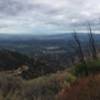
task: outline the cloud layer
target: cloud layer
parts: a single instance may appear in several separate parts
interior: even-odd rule
[[[98,0],[0,0],[0,33],[24,33],[43,34],[56,33],[72,31],[74,30],[72,29],[76,29],[80,31],[85,31],[86,29],[85,25],[89,22],[94,25],[94,29],[97,31],[99,31],[100,17],[100,1]]]

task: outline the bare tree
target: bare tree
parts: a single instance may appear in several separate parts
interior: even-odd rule
[[[77,47],[75,41],[71,38],[67,43],[68,48],[67,49],[67,53],[68,57],[72,64],[73,65],[77,63],[77,52],[76,54],[77,50]]]
[[[85,74],[87,77],[88,73],[87,62],[86,64],[84,53],[82,47],[81,42],[76,32],[74,32],[73,35],[74,39],[76,43],[77,49],[77,53],[79,57],[80,62],[82,63],[81,68],[81,70],[84,76]]]
[[[97,54],[96,49],[95,40],[93,35],[92,30],[90,23],[88,23],[89,33],[89,45],[92,55],[93,59],[97,59]]]
[[[77,50],[80,62],[81,62],[85,63],[84,54],[82,48],[81,43],[79,39],[79,37],[78,37],[76,32],[74,32],[73,35],[75,42],[76,42]]]

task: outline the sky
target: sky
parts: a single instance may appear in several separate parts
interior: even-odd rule
[[[51,34],[60,33],[71,32],[74,30],[76,30],[80,32],[84,32],[88,30],[87,25],[87,23],[90,23],[92,28],[93,28],[93,31],[98,32],[100,31],[100,0],[0,0],[0,33],[19,34],[27,33],[27,34],[31,33],[32,34]]]

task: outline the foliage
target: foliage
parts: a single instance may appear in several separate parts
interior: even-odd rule
[[[14,77],[16,76],[5,74],[7,73],[3,73],[1,74],[0,72],[0,100],[52,100],[50,99],[55,100],[55,96],[57,95],[59,91],[61,91],[63,87],[69,86],[70,83],[75,80],[75,77],[66,71],[61,71],[63,72],[58,72],[54,74],[46,75],[35,79],[29,80],[23,80],[19,77]]]
[[[100,72],[100,60],[98,59],[99,60],[88,61],[87,63],[88,67],[88,71],[91,75],[92,72],[93,74],[98,73]]]
[[[92,61],[87,61],[86,64],[82,63],[79,64],[74,67],[73,72],[76,76],[82,76],[86,75],[95,74],[100,72],[100,60],[90,60]]]
[[[87,74],[87,65],[83,63],[79,63],[81,64],[76,65],[73,70],[73,73],[77,76],[83,76]]]

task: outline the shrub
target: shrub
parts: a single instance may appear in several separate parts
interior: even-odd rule
[[[92,74],[99,73],[100,71],[100,60],[93,60],[95,61],[91,61],[87,62],[88,70],[88,71],[91,75],[92,72]]]
[[[23,86],[23,85],[22,81],[18,78],[18,79],[12,76],[11,78],[11,76],[4,75],[0,76],[0,98],[3,98],[1,99],[0,100],[16,100],[16,99],[20,100],[23,98],[21,98],[23,95],[23,90],[22,92]]]
[[[62,88],[66,85],[67,85],[68,81],[70,83],[74,79],[72,75],[66,72],[59,72],[58,74],[58,72],[54,74],[52,74],[45,76],[40,77],[35,79],[29,80],[23,80],[20,78],[16,77],[11,74],[9,75],[4,72],[4,74],[1,74],[0,72],[0,100],[52,100],[50,99],[55,100],[55,95],[58,94],[59,90],[60,92]],[[66,84],[64,83],[66,80]]]
[[[86,64],[82,63],[79,64],[75,66],[74,70],[73,68],[73,73],[77,76],[82,76],[90,74],[95,74],[100,72],[100,60],[93,60],[91,61],[87,61]]]
[[[83,76],[88,74],[88,72],[87,65],[83,63],[79,63],[81,64],[76,65],[74,69],[73,68],[73,73],[77,76]]]

